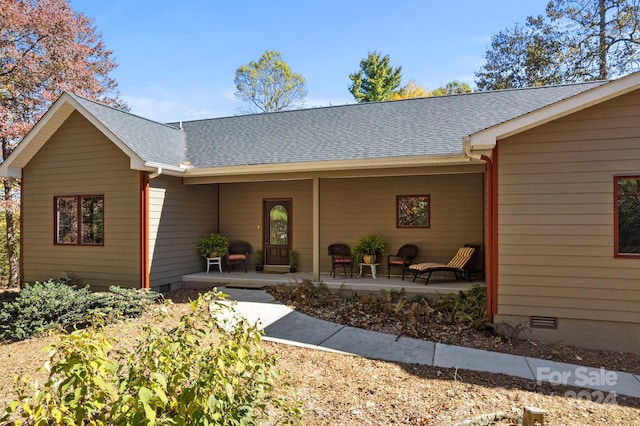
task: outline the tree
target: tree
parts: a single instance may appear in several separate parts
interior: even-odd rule
[[[615,78],[640,69],[640,0],[549,0],[545,17],[528,17],[526,25],[506,30],[493,37],[491,47],[486,53],[486,63],[476,75],[476,82],[480,90],[488,90]]]
[[[563,82],[563,72],[560,67],[563,62],[563,53],[557,32],[550,26],[545,23],[542,16],[528,18],[525,26],[517,25],[513,28],[504,30],[492,37],[491,46],[485,53],[486,62],[480,71],[475,74],[476,83],[479,90],[496,90],[512,88],[558,84]]]
[[[461,82],[457,80],[453,80],[445,85],[440,87],[436,89],[431,92],[431,96],[437,96],[452,95],[457,94],[470,93],[473,91],[470,86],[466,83]]]
[[[360,70],[349,75],[352,83],[349,87],[349,91],[359,103],[365,102],[384,101],[389,100],[397,90],[401,83],[402,78],[401,71],[401,67],[393,68],[390,64],[390,60],[388,55],[383,56],[378,52],[370,52],[366,59],[361,60],[360,65]]]
[[[35,1],[3,0],[0,4],[0,92],[0,139],[3,160],[9,155],[17,143],[44,113],[55,99],[64,91],[70,92],[117,106],[124,107],[116,98],[110,97],[118,85],[107,75],[117,66],[111,59],[112,52],[106,49],[90,18],[73,11],[66,0],[43,0]],[[9,285],[20,284],[18,253],[17,226],[14,215],[18,205],[17,181],[5,178],[2,204],[0,207],[4,209],[6,225],[6,252],[9,259]]]
[[[301,75],[292,72],[289,66],[283,59],[281,53],[271,50],[265,52],[257,62],[253,61],[238,68],[236,72],[234,81],[237,89],[236,96],[252,105],[242,112],[274,112],[281,111],[291,108],[304,101],[307,94],[305,78]]]
[[[424,97],[428,97],[432,95],[429,92],[429,91],[417,84],[416,84],[414,80],[410,80],[407,84],[399,90],[393,93],[389,100],[397,100],[417,98]]]
[[[563,29],[563,44],[571,80],[578,81],[599,79],[603,80],[624,75],[640,68],[640,0],[550,0],[546,11],[550,24]]]

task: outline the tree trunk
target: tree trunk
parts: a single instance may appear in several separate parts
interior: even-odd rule
[[[13,187],[11,177],[3,179],[5,212],[6,232],[6,254],[8,258],[9,270],[8,283],[8,287],[21,287],[20,271],[20,267],[17,232],[14,213],[15,206],[13,202]],[[6,138],[2,138],[1,142],[3,159],[7,158],[11,152],[11,147]]]
[[[606,10],[605,0],[599,0],[598,8],[599,18],[599,43],[598,47],[599,59],[599,79],[604,80],[608,79],[607,55],[606,24]]]
[[[6,252],[8,257],[9,267],[8,287],[18,287],[21,285],[20,274],[20,266],[18,252],[18,245],[16,227],[14,219],[14,214],[11,208],[5,208],[6,234]],[[3,183],[4,187],[4,200],[11,200],[12,196],[12,186],[9,179],[4,179]]]

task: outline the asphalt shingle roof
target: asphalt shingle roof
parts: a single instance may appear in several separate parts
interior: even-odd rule
[[[227,166],[422,156],[444,156],[461,154],[463,137],[521,116],[606,83],[602,81],[576,84],[487,92],[386,102],[367,103],[190,121],[170,124],[162,124],[79,97],[73,96],[89,113],[99,120],[144,161],[174,166],[187,162],[198,169]]]
[[[71,95],[78,102],[93,116],[112,132],[144,161],[175,166],[179,165],[185,160],[186,144],[185,133],[173,127],[150,120],[75,95]]]
[[[468,94],[318,108],[183,122],[182,126],[187,136],[187,159],[194,167],[201,168],[255,164],[264,164],[416,156],[443,156],[460,154],[463,148],[462,141],[463,137],[523,115],[603,84],[604,81],[566,85],[487,92],[476,92]]]

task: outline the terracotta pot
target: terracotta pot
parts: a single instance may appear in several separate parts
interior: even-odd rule
[[[363,258],[364,263],[368,264],[372,264],[375,263],[375,256],[373,255],[364,255]]]

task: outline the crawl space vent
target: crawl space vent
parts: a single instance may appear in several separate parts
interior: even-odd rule
[[[530,327],[533,328],[556,329],[557,329],[557,317],[530,316]]]

